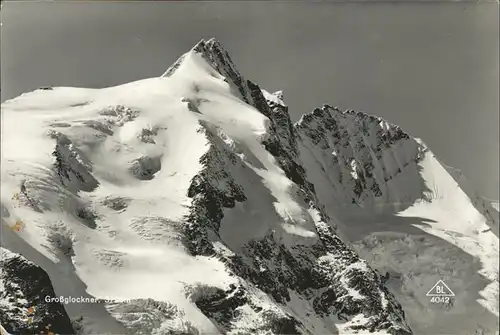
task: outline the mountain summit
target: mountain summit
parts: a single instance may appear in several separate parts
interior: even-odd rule
[[[2,223],[0,290],[0,322],[6,332],[21,334],[46,332],[65,334],[340,334],[366,333],[389,334],[488,332],[498,328],[498,211],[471,190],[459,173],[441,164],[423,143],[379,117],[323,105],[292,124],[282,92],[269,93],[241,75],[218,40],[203,40],[181,57],[162,76],[103,89],[43,88],[2,103],[1,217]],[[441,279],[457,294],[449,304],[433,304],[425,294]]]

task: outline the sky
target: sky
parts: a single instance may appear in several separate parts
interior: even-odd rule
[[[241,73],[269,91],[283,90],[293,120],[325,103],[377,115],[399,125],[407,132],[422,139],[444,163],[460,169],[480,193],[491,199],[499,199],[499,54],[498,3],[440,2],[413,2],[409,3],[377,2],[348,3],[336,2],[244,2],[6,2],[1,10],[1,101],[42,86],[106,87],[160,75],[183,53],[187,51],[202,38],[215,37],[223,44]]]

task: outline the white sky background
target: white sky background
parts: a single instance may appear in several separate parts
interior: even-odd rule
[[[498,3],[379,3],[189,2],[180,3],[150,2],[105,3],[91,2],[10,2],[3,6],[1,14],[1,101],[42,86],[106,87],[162,74],[178,57],[202,38],[215,37],[221,41],[242,73],[270,91],[282,90],[293,119],[325,103],[375,114],[401,126],[413,135],[422,138],[445,163],[461,169],[478,190],[490,198],[498,199],[499,177],[499,86]]]

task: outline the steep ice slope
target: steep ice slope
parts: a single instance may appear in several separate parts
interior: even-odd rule
[[[353,243],[358,252],[374,268],[389,275],[387,285],[402,304],[409,323],[416,334],[493,334],[498,328],[498,214],[481,198],[474,193],[457,171],[443,166],[424,144],[402,132],[399,128],[376,117],[350,111],[344,112],[329,106],[324,106],[303,117],[296,125],[304,164],[311,182],[315,185],[319,199],[326,205],[328,213],[335,217],[340,234]],[[426,294],[440,278],[457,294],[449,305],[433,304]]]
[[[493,203],[478,194],[474,188],[470,185],[461,171],[452,167],[441,164],[455,181],[453,184],[460,188],[461,190],[480,214],[485,217],[486,221],[490,227],[491,231],[498,237],[500,228],[499,221],[498,204]]]
[[[48,88],[25,94],[2,105],[2,246],[41,267],[49,276],[56,296],[89,299],[84,303],[67,303],[64,307],[75,332],[96,334],[265,333],[351,333],[357,331],[403,334],[410,332],[400,305],[383,284],[382,277],[336,235],[335,229],[301,164],[295,131],[279,94],[271,95],[240,75],[228,55],[215,40],[201,42],[177,61],[163,76],[104,89]],[[26,325],[13,323],[12,319],[23,319],[25,311],[21,309],[10,315],[0,314],[0,323],[10,332],[29,332]],[[38,302],[25,298],[23,308]],[[9,299],[7,289],[0,298]],[[112,300],[95,302],[91,298]]]

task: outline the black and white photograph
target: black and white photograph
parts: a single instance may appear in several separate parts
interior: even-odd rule
[[[0,132],[0,335],[68,334],[145,335],[334,335],[499,335],[499,1],[368,0],[322,1],[19,1],[2,1],[0,12],[1,127]]]

